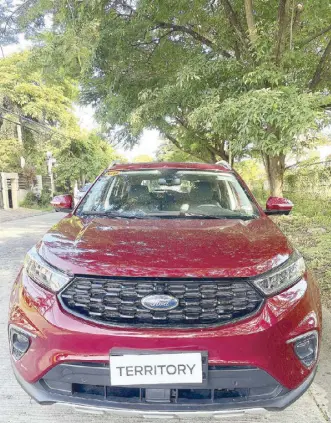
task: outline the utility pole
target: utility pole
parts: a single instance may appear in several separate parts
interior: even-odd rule
[[[47,165],[48,173],[50,177],[51,187],[51,197],[55,196],[54,195],[54,182],[53,171],[53,167],[56,163],[56,159],[52,157],[52,152],[47,152],[46,155],[46,161]]]

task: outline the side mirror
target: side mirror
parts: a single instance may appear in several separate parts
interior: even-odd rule
[[[57,211],[67,212],[71,212],[73,208],[73,197],[70,195],[59,195],[54,197],[50,204]]]
[[[267,200],[265,213],[268,215],[289,215],[294,205],[291,201],[285,198],[277,197],[269,197],[269,199]]]

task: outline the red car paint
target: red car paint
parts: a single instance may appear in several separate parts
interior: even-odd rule
[[[274,197],[270,197],[267,201],[266,205],[268,210],[272,211],[273,210],[281,210],[290,212],[293,207],[293,203],[289,200],[284,198]]]
[[[29,350],[22,359],[12,364],[27,382],[36,382],[57,363],[70,361],[107,362],[111,348],[188,351],[193,350],[208,350],[210,364],[236,364],[256,366],[266,371],[287,388],[294,389],[304,381],[312,370],[305,367],[296,356],[292,345],[286,341],[312,330],[321,331],[321,309],[317,284],[310,272],[297,284],[281,293],[266,299],[258,313],[239,322],[215,328],[193,329],[150,329],[105,327],[73,316],[63,310],[55,294],[35,284],[25,273],[21,271],[14,285],[10,305],[9,323],[21,327],[36,335]],[[261,218],[246,221],[234,220],[206,220],[188,219],[161,220],[90,218],[80,218],[73,213],[64,218],[45,235],[39,245],[39,254],[54,267],[74,275],[88,275],[140,277],[198,277],[228,278],[256,276],[269,270],[286,260],[294,249],[278,228],[263,212],[259,206]],[[153,164],[117,165],[115,170],[165,167],[231,171],[218,165],[192,164],[167,164]]]

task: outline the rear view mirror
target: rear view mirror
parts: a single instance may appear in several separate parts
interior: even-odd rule
[[[70,195],[59,195],[54,197],[50,204],[57,211],[67,212],[71,212],[73,208],[73,197]]]
[[[160,178],[158,181],[159,185],[176,186],[180,186],[181,184],[181,179],[179,178],[170,178],[168,179],[164,178]]]
[[[291,201],[285,198],[277,197],[269,197],[269,199],[267,200],[265,213],[268,215],[289,215],[294,205]]]

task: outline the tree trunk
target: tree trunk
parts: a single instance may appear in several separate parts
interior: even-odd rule
[[[246,16],[246,18],[248,29],[249,36],[251,45],[254,46],[257,38],[257,34],[254,17],[253,6],[253,0],[244,0]]]
[[[269,183],[270,195],[276,197],[283,197],[283,184],[285,168],[285,155],[281,154],[273,156],[269,155],[263,153],[263,159]]]

